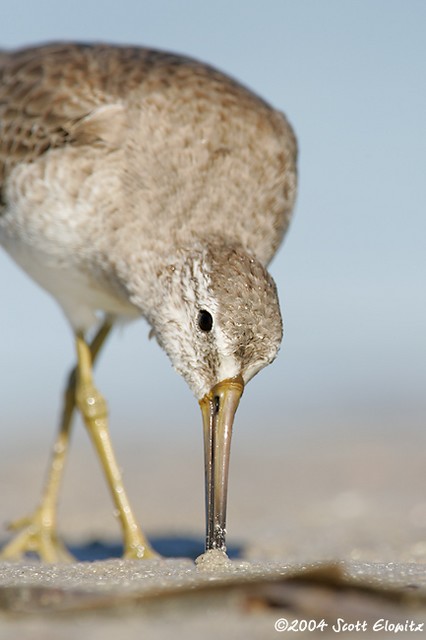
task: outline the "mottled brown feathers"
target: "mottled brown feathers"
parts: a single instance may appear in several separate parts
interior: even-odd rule
[[[196,94],[197,77],[201,84],[208,78],[208,82],[223,88],[223,102],[231,104],[237,100],[256,101],[258,108],[263,102],[229,78],[209,67],[190,59],[158,51],[133,47],[118,47],[106,45],[64,44],[59,43],[7,53],[0,52],[0,191],[5,176],[20,161],[30,162],[48,150],[68,144],[92,144],[97,136],[96,126],[87,119],[95,108],[120,102],[126,103],[133,91],[141,89],[145,82],[147,91],[161,90],[174,83],[187,83]]]
[[[292,130],[284,116],[243,86],[213,68],[188,58],[144,48],[78,44],[53,44],[4,54],[0,58],[0,215],[9,209],[9,232],[22,224],[33,226],[36,219],[53,229],[66,214],[76,226],[84,208],[87,212],[84,226],[97,240],[107,235],[106,224],[112,231],[120,229],[124,248],[137,227],[142,229],[147,242],[157,238],[160,224],[163,236],[176,240],[182,230],[185,236],[203,231],[208,238],[216,234],[216,214],[233,221],[221,230],[232,242],[235,238],[264,264],[268,263],[277,249],[288,226],[296,195],[296,141]],[[13,211],[26,209],[27,222],[13,220]],[[57,209],[56,202],[61,202],[62,214]],[[37,164],[32,172],[24,168]]]
[[[0,187],[7,172],[21,161],[30,162],[50,149],[77,142],[81,133],[81,140],[91,144],[93,138],[84,135],[84,127],[78,125],[97,107],[110,103],[139,83],[152,63],[148,52],[133,48],[115,48],[99,45],[52,44],[45,46],[13,52],[0,58]]]

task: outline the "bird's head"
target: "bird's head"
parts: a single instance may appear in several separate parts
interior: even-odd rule
[[[276,357],[282,338],[282,324],[276,288],[272,278],[260,263],[241,249],[220,245],[209,245],[183,250],[168,263],[159,275],[161,295],[152,322],[157,340],[169,356],[174,367],[185,379],[199,401],[217,384],[224,380],[240,376],[245,384],[259,371]]]
[[[169,356],[174,367],[185,379],[199,401],[203,415],[205,443],[207,515],[207,548],[225,548],[225,527],[227,480],[230,438],[234,416],[245,385],[259,371],[276,357],[282,338],[282,324],[276,288],[272,278],[260,262],[239,248],[220,245],[203,245],[180,250],[158,274],[159,281],[157,291],[162,291],[154,315],[150,318],[157,340]]]

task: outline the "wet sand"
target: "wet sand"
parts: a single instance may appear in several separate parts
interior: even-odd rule
[[[426,623],[426,520],[425,443],[422,434],[348,429],[343,433],[305,431],[305,438],[270,434],[267,445],[249,438],[234,441],[229,499],[228,542],[233,565],[211,570],[193,564],[203,547],[203,476],[201,451],[197,444],[165,448],[160,442],[136,443],[123,442],[118,446],[129,492],[148,537],[165,559],[141,562],[117,559],[120,552],[119,532],[97,463],[87,442],[77,440],[67,471],[60,513],[60,530],[78,561],[71,565],[43,565],[31,560],[0,564],[0,639],[13,637],[39,639],[108,638],[268,638],[285,637],[294,631],[275,631],[276,620],[306,620],[298,630],[297,637],[375,637],[418,637],[423,635],[408,626]],[[4,448],[0,456],[0,517],[3,522],[29,513],[37,500],[46,459],[46,448],[40,442],[24,449],[17,445]],[[323,619],[328,626],[321,632],[304,630],[303,624],[319,623]],[[392,625],[402,625],[397,633]]]

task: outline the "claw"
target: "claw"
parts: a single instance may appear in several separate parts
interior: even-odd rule
[[[39,509],[32,516],[21,518],[9,524],[8,529],[12,531],[19,531],[5,546],[0,553],[0,558],[6,560],[18,560],[30,553],[35,553],[42,561],[50,563],[63,562],[70,562],[75,561],[73,557],[68,551],[63,543],[59,540],[53,527],[50,518]]]
[[[6,523],[6,529],[11,532],[20,530],[31,525],[32,523],[32,517],[28,516]]]

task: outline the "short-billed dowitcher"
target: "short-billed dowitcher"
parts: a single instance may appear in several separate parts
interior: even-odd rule
[[[3,548],[3,558],[15,558],[31,550],[48,562],[70,558],[56,534],[56,505],[74,407],[78,407],[97,450],[123,527],[125,557],[149,557],[154,553],[140,530],[126,495],[109,437],[106,403],[94,384],[92,365],[115,320],[144,317],[175,368],[185,379],[201,405],[205,442],[207,549],[225,549],[227,480],[233,418],[245,385],[258,371],[275,359],[283,333],[276,288],[266,268],[278,247],[289,224],[296,191],[296,141],[286,118],[237,82],[210,67],[188,58],[143,48],[77,44],[55,44],[0,54],[0,242],[13,259],[59,302],[75,334],[77,362],[66,389],[63,415],[41,504],[31,516],[11,525],[19,533]],[[91,342],[87,341],[91,331],[98,331]]]

